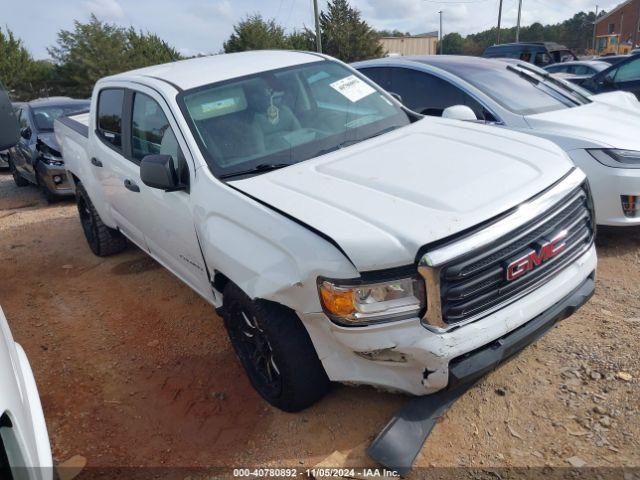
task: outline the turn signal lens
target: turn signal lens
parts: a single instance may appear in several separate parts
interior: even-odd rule
[[[355,307],[353,299],[353,291],[348,289],[341,289],[327,282],[323,282],[321,286],[320,291],[324,306],[328,311],[330,313],[337,316],[347,316],[355,312]]]

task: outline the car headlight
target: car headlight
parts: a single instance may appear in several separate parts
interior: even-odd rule
[[[55,166],[64,166],[64,161],[49,154],[41,154],[40,157],[40,161],[48,165]]]
[[[403,319],[419,315],[425,306],[425,292],[423,280],[420,276],[363,284],[350,283],[319,278],[318,287],[322,306],[331,319],[344,325],[358,326]]]
[[[616,149],[590,149],[588,151],[596,160],[604,165],[615,168],[640,168],[640,151]]]

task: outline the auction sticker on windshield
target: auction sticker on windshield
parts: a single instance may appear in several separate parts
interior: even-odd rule
[[[354,75],[351,75],[340,80],[331,83],[330,86],[340,93],[352,102],[356,102],[365,97],[375,92],[375,89]]]

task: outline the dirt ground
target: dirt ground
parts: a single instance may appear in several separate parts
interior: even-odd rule
[[[133,246],[120,255],[104,259],[92,255],[83,236],[73,200],[47,205],[35,187],[15,188],[10,175],[0,171],[0,301],[17,341],[23,345],[30,359],[41,395],[55,460],[61,462],[76,454],[86,457],[89,466],[283,466],[303,468],[314,466],[337,450],[349,456],[349,461],[369,466],[361,451],[407,398],[364,387],[335,386],[327,398],[300,414],[285,414],[265,404],[251,388],[229,344],[222,323],[211,307],[171,274]],[[607,467],[640,466],[640,358],[637,339],[640,334],[640,230],[600,230],[597,293],[587,306],[464,395],[436,426],[417,459],[416,466],[463,466],[482,467],[587,465]]]

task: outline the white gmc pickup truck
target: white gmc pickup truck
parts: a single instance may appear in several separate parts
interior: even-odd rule
[[[271,404],[288,412],[310,406],[327,392],[331,381],[371,385],[418,395],[430,394],[471,378],[515,352],[582,305],[593,292],[596,261],[592,204],[585,175],[551,142],[517,133],[437,118],[421,118],[403,108],[395,99],[345,64],[325,56],[303,52],[261,51],[199,58],[132,71],[102,79],[95,85],[90,113],[57,120],[55,129],[68,172],[75,186],[80,221],[92,252],[101,256],[119,253],[130,239],[221,311],[232,344],[255,389]]]

